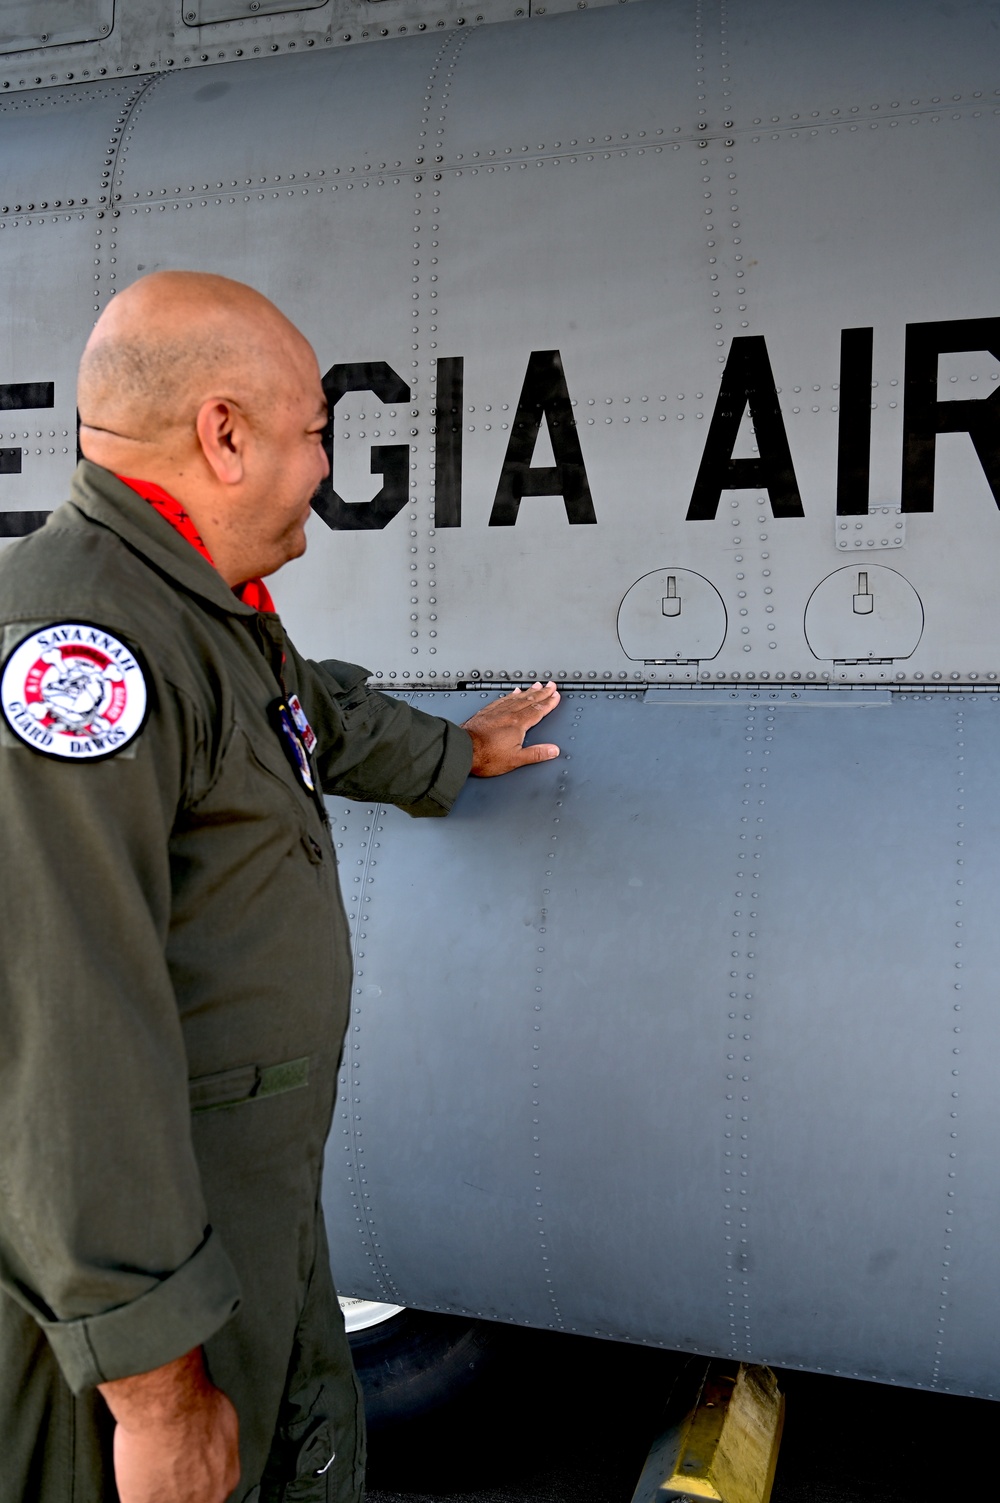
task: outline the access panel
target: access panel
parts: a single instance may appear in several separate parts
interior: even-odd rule
[[[0,56],[28,50],[105,39],[111,32],[114,24],[115,0],[3,0],[0,10]]]
[[[325,1186],[336,1274],[347,1294],[771,1363],[993,1395],[1000,1391],[991,1309],[1000,1218],[995,981],[1000,962],[994,898],[1000,874],[1000,696],[894,696],[887,690],[665,690],[571,693],[534,736],[562,744],[560,760],[466,787],[449,819],[414,821],[391,807],[330,803],[356,952],[355,996]],[[485,695],[420,695],[420,705],[462,720]]]

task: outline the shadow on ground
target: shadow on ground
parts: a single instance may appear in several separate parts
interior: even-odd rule
[[[370,1436],[368,1503],[417,1503],[440,1498],[460,1503],[629,1503],[678,1361],[672,1354],[567,1335],[513,1330],[505,1331],[502,1349],[488,1374],[461,1401],[434,1417],[409,1426],[396,1426]]]
[[[629,1503],[680,1359],[672,1354],[563,1335],[512,1330],[505,1332],[498,1359],[471,1392],[430,1420],[384,1430],[371,1436],[368,1503]],[[960,1456],[963,1475],[988,1475],[999,1411],[991,1402],[793,1372],[778,1372],[787,1403],[785,1430],[771,1503],[913,1503],[936,1489],[939,1463],[948,1455]]]

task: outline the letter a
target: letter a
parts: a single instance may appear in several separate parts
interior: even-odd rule
[[[597,521],[559,351],[544,351],[531,353],[490,518],[489,526],[510,526],[516,523],[521,499],[525,496],[562,496],[569,524],[593,524]],[[530,462],[544,415],[556,466],[532,468]]]
[[[687,520],[714,520],[723,489],[767,489],[774,517],[804,516],[803,510],[765,342],[762,335],[734,337],[687,515]],[[733,459],[732,455],[743,415],[748,406],[756,434],[760,457]]]

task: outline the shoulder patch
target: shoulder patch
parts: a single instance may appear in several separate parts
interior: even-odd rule
[[[32,632],[15,647],[0,672],[0,713],[9,729],[35,751],[64,760],[96,761],[119,753],[137,737],[145,722],[148,705],[147,675],[136,654],[103,628],[90,623],[58,622]]]

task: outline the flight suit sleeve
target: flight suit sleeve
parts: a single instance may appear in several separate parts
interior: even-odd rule
[[[187,744],[198,734],[193,710],[158,684],[148,724],[124,751],[93,763],[58,760],[20,743],[0,721],[0,933],[5,937],[0,996],[0,1286],[39,1323],[72,1390],[159,1367],[203,1342],[229,1319],[240,1301],[236,1272],[208,1220],[191,1140],[186,1053],[165,951],[171,908],[170,830],[183,797]]]
[[[447,815],[468,776],[472,761],[472,739],[461,726],[367,687],[368,669],[334,660],[309,661],[296,657],[300,690],[306,712],[318,738],[315,759],[324,791],[351,799],[375,799],[396,804],[414,817]]]

